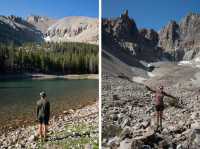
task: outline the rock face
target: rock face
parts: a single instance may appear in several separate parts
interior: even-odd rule
[[[126,12],[119,17],[121,18],[118,18],[112,22],[111,23],[112,27],[113,25],[113,36],[116,38],[123,40],[131,41],[135,40],[132,38],[135,37],[138,35],[138,30],[136,25],[133,19],[130,19],[128,15],[128,11],[124,11]]]
[[[60,42],[64,41],[79,42],[84,42],[89,43],[98,44],[98,20],[94,18],[86,17],[66,17],[57,21],[47,29],[45,40],[48,41]]]
[[[151,46],[156,46],[158,44],[159,38],[158,34],[155,30],[151,29],[141,29],[140,31],[140,35],[144,38],[145,38],[150,41],[150,43],[153,45]]]
[[[7,43],[11,42],[19,44],[26,42],[42,42],[43,40],[43,36],[41,32],[32,25],[27,22],[21,18],[20,17],[10,16],[6,17],[4,16],[0,16],[0,42]]]
[[[112,19],[103,19],[102,24],[102,35],[103,47],[105,50],[110,49],[115,49],[117,48],[125,51],[130,53],[135,59],[153,62],[158,61],[165,59],[172,61],[191,60],[195,58],[199,57],[200,53],[200,22],[200,14],[190,13],[185,17],[178,23],[175,21],[170,21],[166,26],[161,29],[161,31],[157,32],[152,29],[138,29],[136,25],[135,21],[128,16],[128,11],[125,11],[120,17]]]
[[[148,30],[144,29],[139,31],[134,20],[129,17],[128,15],[128,11],[125,11],[120,17],[113,19],[103,19],[102,24],[102,37],[103,47],[105,50],[108,49],[115,49],[117,48],[125,51],[130,53],[133,57],[134,58],[140,59],[148,61],[155,61],[159,59],[161,55],[161,49],[156,46],[158,42],[158,34],[153,30]]]
[[[27,42],[45,42],[43,41],[52,42],[82,42],[94,44],[98,44],[98,21],[96,18],[84,17],[74,16],[76,17],[66,17],[62,19],[58,19],[58,20],[40,16],[30,16],[25,20],[19,17],[13,16],[0,16],[0,42],[7,43],[13,42],[19,44],[21,44]]]
[[[35,15],[27,17],[27,19],[26,19],[28,23],[32,24],[34,26],[44,34],[46,33],[49,27],[57,21],[56,19],[52,19],[47,17],[37,16],[33,16]]]
[[[178,23],[174,21],[172,21],[160,31],[159,36],[160,40],[159,41],[159,45],[166,51],[174,51],[179,57],[179,58],[175,60],[190,60],[196,57],[199,53],[200,43],[199,45],[200,37],[200,14],[190,13],[180,21],[180,23]],[[182,53],[181,56],[180,55],[180,53]]]
[[[174,21],[170,21],[170,23],[161,30],[159,34],[159,45],[165,49],[167,50],[171,50],[175,48],[177,45],[178,47],[180,37],[179,32],[180,32],[179,27],[179,25]]]

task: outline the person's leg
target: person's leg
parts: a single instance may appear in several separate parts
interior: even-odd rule
[[[159,113],[160,117],[160,127],[162,130],[162,123],[163,111],[160,111],[160,115]]]
[[[48,129],[48,125],[45,124],[43,125],[44,129],[44,133],[43,134],[45,139],[47,134]]]
[[[159,127],[159,111],[156,111],[156,116],[157,118],[156,129],[160,128]]]
[[[38,126],[38,135],[41,139],[42,137],[42,126],[41,122]]]
[[[42,133],[44,139],[45,137],[45,124],[43,122],[42,127],[42,131],[43,129]]]
[[[47,136],[48,129],[49,119],[47,118],[45,118],[44,125],[44,138],[48,137]]]

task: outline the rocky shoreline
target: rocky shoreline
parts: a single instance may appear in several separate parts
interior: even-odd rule
[[[112,76],[108,74],[103,73],[102,80],[102,116],[103,120],[102,137],[103,137],[102,142],[103,149],[139,149],[143,148],[148,149],[158,149],[162,148],[171,149],[195,149],[200,148],[200,120],[199,122],[200,114],[199,112],[200,108],[200,101],[193,95],[193,91],[185,90],[184,88],[169,86],[166,90],[170,93],[174,95],[180,99],[177,101],[173,101],[169,99],[165,99],[165,105],[163,125],[163,129],[160,133],[155,131],[155,111],[153,103],[153,98],[151,93],[147,90],[143,84],[141,84],[117,77]]]
[[[47,142],[42,142],[41,140],[37,139],[37,125],[18,128],[16,130],[0,135],[0,148],[5,149],[10,149],[15,148],[19,149],[34,148],[49,148],[54,149],[61,148],[83,148],[86,146],[95,148],[96,147],[98,148],[98,104],[97,102],[95,103],[82,108],[75,111],[73,110],[65,111],[57,117],[54,116],[50,121],[48,136]]]
[[[78,75],[80,74],[63,75],[56,75],[50,74],[34,73],[26,73],[22,74],[10,74],[0,75],[0,80],[11,79],[31,79],[36,80],[36,79],[40,80],[49,79],[97,79],[99,78],[98,74],[82,74]]]

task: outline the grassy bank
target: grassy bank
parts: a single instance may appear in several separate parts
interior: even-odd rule
[[[48,142],[40,141],[38,141],[38,143],[37,147],[41,149],[49,148],[70,149],[79,149],[84,148],[87,146],[89,146],[93,148],[94,149],[98,149],[98,135],[89,136],[91,135],[94,130],[99,129],[95,126],[91,125],[87,125],[83,123],[80,124],[70,125],[65,126],[65,130],[63,132],[59,132],[55,134],[54,138],[55,139]]]

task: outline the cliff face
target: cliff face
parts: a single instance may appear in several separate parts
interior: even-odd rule
[[[75,16],[77,17],[66,17],[57,21],[48,28],[45,34],[45,38],[47,41],[60,42],[64,42],[68,41],[73,42],[83,42],[87,43],[98,44],[98,20],[94,18],[86,17],[81,17]]]
[[[149,30],[145,29],[139,30],[136,25],[135,21],[128,16],[128,11],[125,11],[120,17],[113,19],[103,19],[102,24],[102,35],[103,47],[105,47],[105,51],[107,49],[113,49],[119,48],[124,51],[130,53],[133,57],[134,58],[149,61],[155,61],[159,59],[161,55],[161,49],[156,46],[158,43],[158,36],[157,32],[153,30]]]
[[[171,22],[167,25],[160,31],[159,36],[159,45],[163,48],[167,50],[170,50],[174,48],[179,44],[180,34],[179,36],[180,30],[179,25],[174,21],[169,21]]]
[[[159,36],[159,45],[166,51],[172,51],[176,50],[175,52],[178,58],[176,59],[179,60],[189,60],[194,59],[194,58],[199,56],[200,46],[199,42],[200,42],[200,14],[190,13],[186,16],[178,23],[174,21],[172,21],[160,31]]]
[[[43,36],[41,32],[32,25],[27,22],[21,18],[20,17],[12,16],[4,17],[6,16],[0,16],[0,42],[7,43],[11,42],[19,44],[26,42],[42,42],[43,40]]]
[[[179,23],[180,29],[181,38],[182,42],[180,46],[183,47],[193,48],[198,47],[200,46],[199,42],[200,40],[200,15],[198,14],[190,13]]]
[[[36,16],[32,15],[32,16],[27,17],[26,21],[34,26],[44,34],[46,33],[49,27],[57,21],[56,19],[52,19],[47,17],[40,16]]]
[[[135,21],[128,16],[128,10],[119,17],[114,19],[103,19],[102,24],[103,42],[103,46],[111,49],[119,47],[123,50],[125,50],[131,53],[131,55],[140,60],[151,61],[158,61],[164,58],[170,60],[176,61],[185,60],[191,60],[199,56],[200,46],[200,15],[198,14],[190,13],[185,17],[178,23],[175,21],[171,21],[165,26],[158,33],[152,29],[138,29],[136,25]]]

